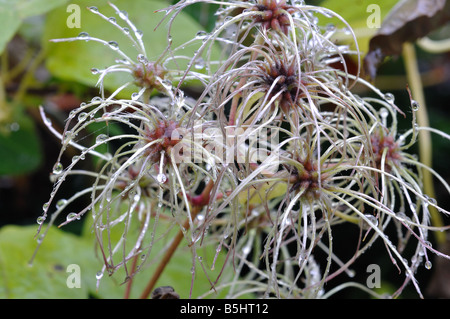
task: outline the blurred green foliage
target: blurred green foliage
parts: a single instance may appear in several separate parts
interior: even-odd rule
[[[95,253],[95,239],[89,222],[85,222],[81,237],[59,229],[54,226],[50,228],[31,266],[29,262],[37,246],[35,238],[37,226],[6,226],[0,229],[0,299],[22,299],[93,298],[112,299],[123,298],[127,285],[122,283],[127,278],[123,268],[110,277],[106,271],[101,280],[97,291],[97,273],[103,265],[100,255]],[[191,278],[192,257],[189,247],[178,251],[168,265],[158,283],[164,286],[172,286],[182,298],[188,298],[191,287]],[[176,233],[177,228],[171,228],[167,222],[160,220],[152,249],[152,258],[133,279],[130,298],[138,298],[144,289],[158,262],[158,252],[164,252],[166,246]],[[208,274],[207,278],[201,266],[197,266],[192,294],[194,298],[210,291],[211,286],[208,278],[214,281],[220,272],[226,256],[222,253],[217,258],[215,271],[209,270],[211,265],[204,265]],[[207,260],[211,260],[216,253],[215,247],[211,246],[202,247],[201,253]],[[75,282],[75,271],[71,270],[70,265],[76,265],[80,270],[79,274],[80,284],[79,288],[71,286]],[[123,234],[119,226],[112,229],[111,237],[119,237]],[[217,293],[211,293],[210,298],[224,298],[225,289]],[[173,235],[160,240],[158,236],[166,231]],[[229,271],[221,276],[233,275]],[[138,256],[138,264],[142,262]],[[188,247],[186,243],[181,247]]]

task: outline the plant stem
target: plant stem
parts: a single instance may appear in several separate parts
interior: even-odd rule
[[[17,91],[13,99],[14,103],[18,103],[23,100],[23,98],[31,83],[33,79],[34,74],[36,70],[39,66],[44,60],[47,55],[47,54],[46,50],[42,49],[36,56],[29,66],[27,71],[23,77],[21,81]]]
[[[159,278],[175,252],[182,240],[184,236],[182,231],[180,230],[175,237],[172,242],[170,246],[166,252],[154,273],[140,297],[142,299],[147,299],[153,290],[156,283]],[[201,206],[194,206],[192,210],[192,221],[201,210]],[[190,227],[189,223],[189,219],[187,219],[183,226],[187,231]]]
[[[3,75],[1,73],[0,76],[0,124],[2,124],[10,120],[11,111],[9,107],[8,106],[6,99],[6,93],[4,88],[2,79]]]
[[[124,299],[129,299],[130,297],[133,280],[133,278],[130,278],[127,283],[125,292],[124,297]],[[133,259],[132,269],[132,273],[134,273],[136,269],[138,259],[139,255],[136,255]]]
[[[420,107],[417,114],[418,125],[422,127],[429,127],[429,122],[422,83],[420,74],[417,63],[417,59],[414,44],[410,43],[405,43],[403,46],[403,55],[408,81],[411,88],[413,98],[419,103]],[[420,161],[429,167],[432,167],[432,144],[430,131],[421,130],[418,137],[419,147]],[[432,174],[427,170],[423,170],[423,177],[424,193],[433,198],[435,197],[435,195]],[[439,213],[434,207],[430,206],[429,209],[431,216],[431,221],[434,226],[439,227],[443,227],[443,222]],[[446,240],[445,233],[441,232],[435,232],[437,241],[442,244]]]

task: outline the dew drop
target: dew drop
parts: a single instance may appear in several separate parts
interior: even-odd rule
[[[102,98],[98,96],[96,96],[92,98],[91,101],[92,102],[98,102],[102,101]]]
[[[163,182],[164,184],[167,180],[167,176],[165,174],[161,173],[159,173],[156,177],[157,181],[162,184]]]
[[[201,57],[197,59],[196,58],[194,65],[195,68],[198,69],[203,69],[205,66],[205,61]]]
[[[96,274],[96,279],[99,280],[103,277],[103,272],[102,271],[98,271]]]
[[[148,61],[148,60],[145,56],[144,54],[139,54],[137,57],[138,61],[142,63],[147,63]]]
[[[206,38],[207,34],[207,32],[205,31],[198,31],[196,34],[196,38],[198,39],[202,39]]]
[[[384,93],[384,98],[387,102],[392,103],[394,103],[395,99],[394,95],[391,93],[386,93],[385,95]]]
[[[67,200],[65,199],[61,199],[59,200],[58,200],[56,204],[56,208],[59,209],[66,205],[67,204]]]
[[[57,162],[53,167],[53,174],[57,175],[61,173],[62,173],[63,169],[63,165],[61,163]]]
[[[123,10],[118,13],[120,18],[124,20],[127,20],[128,18],[128,13],[125,11]]]
[[[378,219],[374,216],[369,214],[365,214],[365,216],[370,222],[376,226],[378,226]]]
[[[39,223],[39,225],[43,224],[46,218],[43,216],[39,216],[36,221],[38,225]]]
[[[87,119],[88,115],[86,112],[81,112],[78,117],[78,121],[81,122],[85,121]]]
[[[420,105],[417,101],[413,100],[411,102],[411,106],[413,111],[418,111],[420,107]]]
[[[333,33],[336,29],[336,25],[331,23],[326,25],[326,30],[329,31],[333,31]]]
[[[77,218],[77,214],[73,212],[69,213],[66,217],[66,221],[72,221],[76,219],[80,219],[78,216]]]
[[[112,23],[116,23],[116,19],[114,17],[110,17],[109,16],[108,21]]]
[[[86,32],[82,32],[78,34],[78,38],[81,39],[87,39],[89,38],[89,34]]]
[[[45,234],[41,234],[37,239],[37,241],[39,244],[43,242],[42,241],[44,240],[45,237]]]
[[[71,139],[73,139],[74,136],[72,132],[70,131],[66,131],[63,137],[63,144],[66,143],[70,143]]]
[[[139,30],[136,30],[135,33],[136,38],[138,39],[142,39],[143,35],[143,31]]]
[[[47,211],[50,205],[47,201],[45,204],[44,202],[42,209],[44,210],[42,211]]]
[[[117,42],[115,41],[109,41],[108,44],[110,48],[114,50],[118,50],[119,48],[119,46]]]
[[[384,118],[384,119],[388,117],[389,113],[389,111],[385,108],[381,108],[379,114],[380,112],[380,117]]]
[[[428,199],[429,203],[433,205],[437,205],[437,200],[434,198],[429,197]]]
[[[51,118],[47,117],[46,116],[43,120],[45,125],[49,126],[53,123],[52,122]]]
[[[95,75],[96,74],[100,73],[100,70],[97,68],[91,68],[91,73]]]
[[[237,172],[237,178],[242,181],[243,180],[245,179],[246,175],[245,171],[241,170]]]
[[[428,271],[429,270],[432,268],[432,263],[430,261],[426,261],[425,263],[425,267]]]
[[[93,6],[92,6],[88,8],[91,12],[98,12],[99,11],[97,7]]]
[[[125,27],[123,27],[122,30],[124,34],[128,35],[129,33],[129,28]]]
[[[243,247],[242,251],[244,255],[248,255],[251,251],[251,246],[247,245]]]
[[[135,92],[131,94],[131,99],[134,100],[134,101],[139,99],[140,95],[139,93]]]
[[[101,143],[107,140],[108,138],[109,137],[105,134],[99,134],[96,138],[96,143]]]

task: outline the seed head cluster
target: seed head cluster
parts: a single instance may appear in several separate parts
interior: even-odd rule
[[[215,27],[177,47],[170,40],[165,51],[154,60],[148,58],[140,32],[133,43],[138,59],[126,56],[126,63],[118,63],[99,74],[100,95],[71,113],[62,135],[48,125],[62,140],[62,147],[53,176],[55,187],[39,221],[46,219],[62,183],[67,183],[74,175],[95,178],[86,189],[73,195],[67,203],[85,197],[89,203],[75,216],[92,215],[93,229],[104,264],[102,270],[112,275],[119,269],[126,269],[125,281],[130,280],[149,263],[170,258],[160,258],[161,254],[172,253],[172,249],[156,251],[156,241],[173,242],[171,247],[192,254],[192,265],[186,265],[187,271],[191,270],[195,285],[196,272],[205,272],[213,288],[202,297],[222,291],[230,298],[237,297],[241,291],[250,291],[254,297],[301,298],[329,297],[342,289],[327,289],[335,277],[353,274],[352,265],[377,241],[382,241],[393,266],[399,268],[404,276],[404,283],[392,296],[397,297],[410,282],[422,297],[415,274],[422,265],[430,265],[428,253],[432,252],[448,258],[428,245],[431,229],[429,208],[435,207],[443,214],[450,213],[424,194],[421,177],[422,170],[429,170],[408,153],[416,141],[419,128],[414,124],[417,107],[412,108],[413,126],[400,134],[397,127],[397,117],[417,103],[397,105],[378,89],[355,74],[347,73],[346,60],[360,56],[333,38],[341,30],[318,24],[318,16],[326,18],[334,14],[327,9],[306,5],[301,1],[269,0],[221,1]],[[124,70],[134,78],[112,93],[105,92],[101,82],[112,70]],[[168,31],[184,9],[193,3],[218,4],[211,0],[185,0],[166,8]],[[346,238],[346,251],[353,250],[353,256],[340,257],[336,246],[342,236]],[[80,152],[64,169],[61,164],[70,146]],[[137,29],[128,17],[114,5],[110,4],[123,23],[133,30]],[[138,88],[129,100],[116,97],[129,84]],[[88,156],[96,159],[95,170],[76,169]],[[372,96],[366,98],[351,92],[356,83]],[[59,205],[53,215],[48,227],[67,209],[67,205]],[[101,134],[95,139],[80,136],[92,127]],[[56,41],[105,41],[84,35],[82,37]],[[195,49],[190,58],[179,51],[189,47]],[[120,236],[111,236],[118,224],[123,231]],[[123,57],[122,43],[112,49]],[[180,235],[174,238],[167,229],[178,229]],[[340,230],[342,223],[350,228],[344,235]],[[91,11],[108,22],[107,18],[91,7]],[[203,253],[212,246],[214,255]],[[191,86],[196,88],[186,93],[183,88]],[[393,224],[397,230],[394,236],[390,231]],[[402,249],[408,241],[412,249]],[[63,225],[76,220],[71,216]],[[118,22],[109,27],[122,28]],[[217,57],[212,52],[217,49],[221,52]],[[401,242],[403,246],[395,246],[394,240]],[[361,282],[349,286],[362,287]],[[450,187],[440,178],[446,189]],[[352,235],[355,242],[347,242]]]

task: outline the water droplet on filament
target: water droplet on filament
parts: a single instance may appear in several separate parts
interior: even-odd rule
[[[63,169],[63,165],[60,163],[58,162],[54,165],[53,170],[53,174],[57,175],[61,173],[62,173]]]
[[[78,219],[80,219],[76,213],[72,212],[73,213],[69,213],[66,217],[67,222],[68,221],[72,221],[76,219],[80,220]]]
[[[384,98],[387,102],[392,103],[394,103],[395,99],[394,95],[391,93],[386,93],[385,95],[384,93]]]
[[[136,38],[138,39],[142,39],[143,35],[143,32],[140,30],[136,30],[135,33]]]
[[[88,115],[86,112],[81,112],[78,116],[78,121],[81,122],[85,121],[87,119]]]
[[[43,216],[39,216],[36,221],[38,222],[36,223],[40,225],[43,224],[43,222],[44,222],[46,218]]]
[[[117,42],[113,41],[109,41],[108,44],[110,47],[110,48],[114,50],[118,50],[119,48],[119,46]]]
[[[128,14],[127,12],[122,10],[123,11],[121,11],[118,13],[120,18],[124,20],[128,20]]]
[[[161,183],[161,184],[166,182],[167,180],[167,176],[165,174],[161,173],[159,174],[158,174],[156,178],[159,183]]]
[[[59,209],[66,205],[67,204],[67,200],[65,199],[61,199],[59,200],[58,200],[56,204],[56,208]]]
[[[86,32],[82,32],[80,33],[79,33],[78,37],[79,39],[83,39],[87,40],[89,38],[89,34]]]
[[[99,134],[96,138],[96,143],[101,143],[107,140],[108,138],[109,137],[105,134]]]

